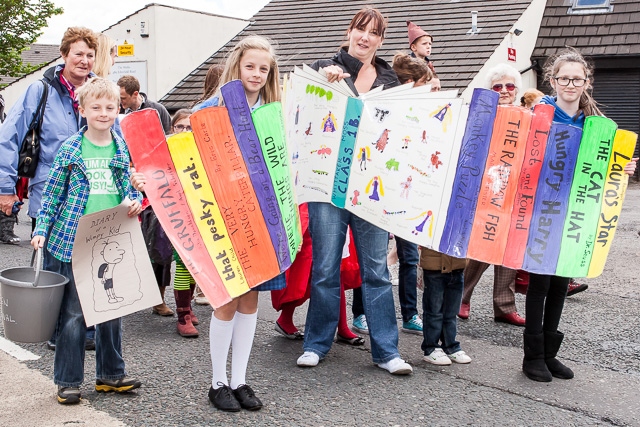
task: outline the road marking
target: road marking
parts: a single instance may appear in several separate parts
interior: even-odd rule
[[[0,350],[1,350],[20,361],[37,360],[41,357],[37,355],[27,350],[0,336]]]

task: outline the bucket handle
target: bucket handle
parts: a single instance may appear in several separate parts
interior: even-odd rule
[[[32,285],[33,287],[37,287],[39,280],[41,270],[42,258],[42,252],[39,248],[38,250],[34,250],[31,259],[31,264],[30,262],[31,267],[33,267],[35,271],[35,276],[34,281]],[[34,260],[36,261],[34,265]]]

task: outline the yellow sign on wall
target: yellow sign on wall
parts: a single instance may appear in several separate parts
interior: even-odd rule
[[[118,45],[117,47],[118,53],[116,54],[120,57],[129,56],[134,56],[134,45],[130,44],[125,41],[122,45]]]

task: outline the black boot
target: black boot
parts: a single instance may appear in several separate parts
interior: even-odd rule
[[[17,245],[22,241],[18,236],[14,234],[14,226],[17,221],[17,214],[7,215],[3,212],[0,212],[0,242],[4,243]]]
[[[574,375],[573,371],[556,359],[556,355],[560,347],[564,337],[564,334],[557,332],[552,332],[544,331],[544,356],[546,365],[553,377],[564,379],[572,379]]]
[[[525,333],[523,336],[524,338],[524,348],[523,371],[528,378],[535,381],[544,382],[548,382],[552,381],[552,375],[545,363],[544,356],[544,341],[543,334],[538,334],[534,335]]]

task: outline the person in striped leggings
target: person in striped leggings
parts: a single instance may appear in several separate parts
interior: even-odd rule
[[[195,280],[175,250],[174,249],[173,255],[176,262],[176,266],[174,278],[174,294],[176,305],[176,310],[178,315],[177,330],[182,337],[193,338],[198,337],[199,333],[195,327],[199,322],[191,307],[191,303],[196,284]]]

